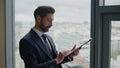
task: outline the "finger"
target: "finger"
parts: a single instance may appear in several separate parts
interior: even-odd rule
[[[78,50],[74,52],[73,55],[76,56],[79,54],[79,50]]]
[[[63,52],[65,57],[67,55],[72,51],[69,50],[67,50]]]
[[[76,43],[71,50],[71,51],[75,49],[76,47]]]
[[[75,55],[78,55],[79,53],[79,51],[77,51],[76,50]]]
[[[62,51],[61,53],[62,57],[65,57],[68,51]]]
[[[61,57],[61,53],[60,51],[58,56]]]

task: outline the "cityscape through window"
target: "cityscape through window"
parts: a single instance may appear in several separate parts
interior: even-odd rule
[[[56,0],[22,0],[16,0],[15,3],[15,46],[16,44],[15,51],[16,68],[24,68],[24,63],[20,57],[19,52],[19,42],[22,37],[33,27],[35,22],[34,23],[34,18],[33,13],[35,8],[41,5],[49,5],[54,7],[56,11],[55,14],[53,25],[48,34],[51,35],[55,43],[58,50],[58,51],[72,49],[72,47],[76,44],[78,46],[86,41],[90,38],[90,11],[91,7],[90,2],[91,4],[90,0]],[[80,54],[76,57],[75,57],[74,61],[64,64],[63,63],[63,68],[73,68],[77,67],[82,68],[90,68],[90,43],[88,43],[80,50]]]

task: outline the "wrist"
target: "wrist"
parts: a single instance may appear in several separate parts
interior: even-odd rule
[[[70,59],[71,58],[75,57],[73,55],[69,55]]]

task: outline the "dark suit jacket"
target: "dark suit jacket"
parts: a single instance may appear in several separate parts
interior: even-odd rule
[[[20,41],[19,48],[20,51],[20,55],[23,60],[25,64],[25,68],[62,68],[61,65],[63,63],[73,60],[72,58],[68,57],[66,57],[62,63],[57,65],[55,59],[57,56],[57,51],[54,43],[51,37],[47,35],[47,37],[50,43],[53,53],[53,55],[49,54],[51,53],[45,49],[44,44],[43,44],[41,39],[32,28],[29,33],[24,36]]]

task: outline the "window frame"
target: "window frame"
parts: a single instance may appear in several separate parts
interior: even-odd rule
[[[14,45],[15,41],[15,36],[14,38],[15,34],[15,16],[14,11],[15,13],[14,9],[14,5],[15,3],[14,2],[16,1],[12,0],[5,0],[5,5],[6,7],[5,8],[6,12],[5,10],[5,15],[6,19],[5,17],[6,22],[5,20],[6,24],[5,23],[6,27],[6,68],[15,68],[15,43]]]
[[[107,14],[108,15],[114,14],[112,15],[119,14],[120,12],[120,6],[116,5],[117,6],[113,5],[115,6],[110,5],[112,6],[104,6],[105,0],[92,0],[91,5],[92,5],[91,8],[91,36],[93,39],[92,43],[91,44],[91,59],[92,59],[90,63],[91,67],[92,68],[103,68],[103,61],[104,57],[101,56],[103,56],[105,51],[103,51],[101,50],[106,48],[103,47],[103,44],[105,44],[105,42],[103,42],[103,35],[102,35],[105,31],[105,33],[110,31],[107,30],[103,31],[103,27],[104,26],[106,25],[103,25],[103,24],[104,20],[103,22],[104,16],[105,15]],[[107,43],[111,43],[109,40]],[[107,29],[107,27],[104,28],[105,29]]]
[[[103,31],[102,35],[103,39],[102,37],[102,43],[103,43],[102,47],[103,51],[102,49],[103,53],[102,51],[102,57],[101,58],[103,59],[102,64],[102,68],[110,68],[110,62],[109,64],[111,57],[111,22],[114,21],[120,21],[120,13],[118,14],[113,14],[107,15],[109,14],[104,15],[104,20],[103,18],[104,23],[103,21],[103,27],[102,31]],[[107,29],[109,31],[104,31]]]

